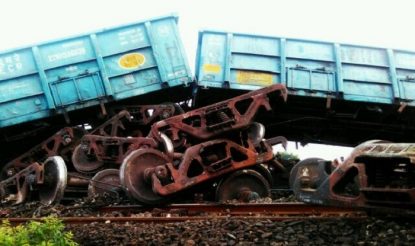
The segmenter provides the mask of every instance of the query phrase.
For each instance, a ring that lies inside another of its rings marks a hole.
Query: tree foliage
[[[4,246],[19,245],[30,245],[53,246],[57,245],[62,246],[74,246],[79,244],[72,240],[73,236],[71,232],[64,232],[64,225],[61,220],[55,217],[47,217],[43,218],[41,222],[37,221],[31,221],[24,225],[12,226],[8,220],[3,220],[0,226],[0,245]]]

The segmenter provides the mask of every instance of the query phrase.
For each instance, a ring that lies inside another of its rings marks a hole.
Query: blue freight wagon
[[[199,33],[198,48],[196,62],[196,74],[199,86],[206,88],[224,88],[251,90],[277,83],[284,83],[293,95],[299,95],[315,97],[325,97],[330,96],[340,99],[366,102],[385,103],[404,102],[410,105],[415,105],[415,52],[315,41],[224,32],[207,30]]]
[[[253,90],[276,83],[285,84],[289,92],[287,104],[280,108],[280,112],[266,123],[268,136],[282,135],[292,140],[347,145],[352,146],[369,139],[384,139],[401,142],[414,142],[415,135],[415,52],[326,42],[244,34],[209,30],[199,31],[195,73],[198,85],[196,105],[201,106],[249,90]]]
[[[103,30],[96,32],[12,50],[0,52],[0,128],[27,122],[97,105],[134,97],[158,91],[166,87],[175,87],[186,85],[192,81],[191,73],[177,27],[178,16],[171,15],[140,22]]]

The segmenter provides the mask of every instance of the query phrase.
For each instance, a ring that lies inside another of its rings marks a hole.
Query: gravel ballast
[[[223,220],[191,221],[179,223],[157,224],[133,224],[129,223],[119,224],[108,221],[104,223],[92,223],[88,225],[68,225],[67,229],[74,233],[74,239],[82,245],[415,245],[415,222],[372,218],[361,220],[340,219],[295,221],[277,222],[266,220],[243,220],[230,218]]]

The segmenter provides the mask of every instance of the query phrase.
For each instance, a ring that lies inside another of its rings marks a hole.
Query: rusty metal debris
[[[194,186],[222,177],[229,173],[273,160],[272,148],[264,139],[265,129],[261,124],[253,122],[255,116],[261,108],[270,111],[278,98],[286,100],[286,91],[283,85],[275,85],[255,91],[218,103],[198,109],[157,122],[152,126],[149,136],[155,139],[165,147],[161,150],[147,149],[138,149],[125,158],[120,171],[121,182],[127,193],[139,201],[148,204],[160,203],[165,198]]]
[[[65,128],[36,148],[43,150],[46,146],[53,149],[42,154],[40,160],[38,155],[28,153],[11,163],[8,167],[18,168],[21,159],[27,160],[21,168],[26,168],[16,174],[6,170],[9,178],[0,183],[8,189],[1,194],[1,198],[11,197],[6,191],[20,197],[17,203],[23,202],[28,196],[28,187],[35,186],[45,203],[52,203],[61,199],[64,191],[87,191],[92,196],[105,192],[119,192],[120,183],[129,196],[144,204],[158,204],[169,200],[172,196],[192,187],[211,182],[220,183],[220,191],[216,197],[219,200],[238,198],[247,201],[258,196],[269,196],[270,177],[266,166],[275,166],[271,144],[286,143],[286,139],[281,136],[265,141],[265,126],[253,121],[260,110],[270,111],[286,99],[287,91],[283,85],[278,84],[242,95],[231,99],[185,113],[177,104],[126,106],[109,110],[114,116],[88,133],[82,132],[75,134],[75,128]],[[244,180],[247,184],[234,190],[233,185]],[[19,185],[18,180],[25,180],[23,188],[14,188]],[[49,186],[43,185],[43,178],[48,178]],[[70,170],[63,172],[59,162]],[[58,161],[60,155],[66,155],[62,162]]]
[[[337,161],[330,162],[315,158],[302,161],[292,170],[290,181],[292,187],[297,198],[301,201],[312,203],[342,206],[375,207],[398,207],[415,209],[415,144],[399,143],[392,143],[376,140],[372,140],[364,143],[356,147],[348,158],[342,164]]]
[[[61,191],[55,191],[57,184],[53,184],[48,188],[40,186],[43,181],[43,169],[47,168],[49,177],[51,173],[60,174],[60,172],[49,170],[51,165],[48,160],[52,158],[54,160],[61,157],[64,164],[68,171],[61,179],[66,178],[68,186],[60,185],[60,189],[65,186],[67,190],[71,190],[76,193],[85,194],[91,177],[83,174],[93,174],[105,168],[104,164],[121,164],[124,157],[131,151],[139,148],[156,147],[157,143],[152,139],[143,137],[150,129],[151,123],[182,112],[180,106],[171,103],[160,105],[148,105],[126,106],[119,108],[112,108],[114,116],[94,129],[88,135],[82,127],[65,127],[43,142],[5,165],[2,170],[0,185],[1,189],[0,198],[5,201],[13,200],[12,204],[18,204],[24,202],[28,197],[31,190],[27,188],[36,185],[40,195],[47,198],[40,197],[45,203],[59,201]],[[91,193],[99,193],[92,184]],[[95,176],[94,184],[100,182]]]

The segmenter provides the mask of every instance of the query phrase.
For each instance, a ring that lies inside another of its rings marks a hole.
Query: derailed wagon
[[[309,142],[324,141],[353,145],[366,138],[367,134],[394,139],[413,139],[415,130],[413,112],[414,65],[415,56],[413,52],[314,41],[208,31],[200,32],[196,68],[196,81],[192,80],[177,29],[175,16],[168,16],[98,32],[2,53],[0,80],[2,92],[0,103],[0,128],[2,139],[0,196],[3,202],[19,204],[34,196],[47,205],[64,199],[107,192],[120,194],[125,192],[132,198],[144,204],[151,205],[172,201],[183,196],[202,194],[219,201],[233,199],[246,200],[269,195],[270,188],[290,169],[275,160],[271,145],[287,142],[285,138]],[[331,196],[321,197],[320,191],[331,194],[325,185],[326,176],[347,172],[334,187],[351,204],[391,204],[381,196],[389,193],[379,186],[378,175],[387,180],[386,187],[400,183],[391,196],[398,196],[400,205],[413,204],[413,168],[408,161],[407,150],[394,158],[378,159],[385,168],[372,168],[373,158],[361,157],[338,166],[346,169],[334,169],[332,164],[315,159],[303,161],[294,169],[291,183],[300,200],[331,204]],[[365,177],[373,174],[376,178],[367,188]],[[317,194],[309,191],[307,185],[314,189],[323,185]],[[366,174],[356,161],[371,169]],[[395,174],[389,179],[383,177],[388,170]],[[28,136],[45,139],[42,143]],[[9,86],[19,89],[10,91]]]
[[[164,102],[166,97],[170,101],[183,100],[189,97],[193,80],[177,27],[178,17],[174,15],[168,15],[95,32],[6,51],[0,53],[0,142],[5,146],[0,157],[4,161],[14,156],[8,154],[19,154],[18,149],[29,148],[38,143],[30,137],[37,136],[45,139],[65,126],[88,123],[94,127],[103,122],[103,118],[110,114],[111,107],[120,103],[124,105],[133,104],[156,104]]]
[[[415,144],[407,143],[390,143],[385,141],[373,140],[364,143],[356,147],[344,162],[332,161],[327,161],[317,158],[306,159],[298,163],[292,170],[290,180],[290,184],[298,200],[310,203],[338,206],[350,206],[371,208],[376,207],[402,208],[415,209]]]

